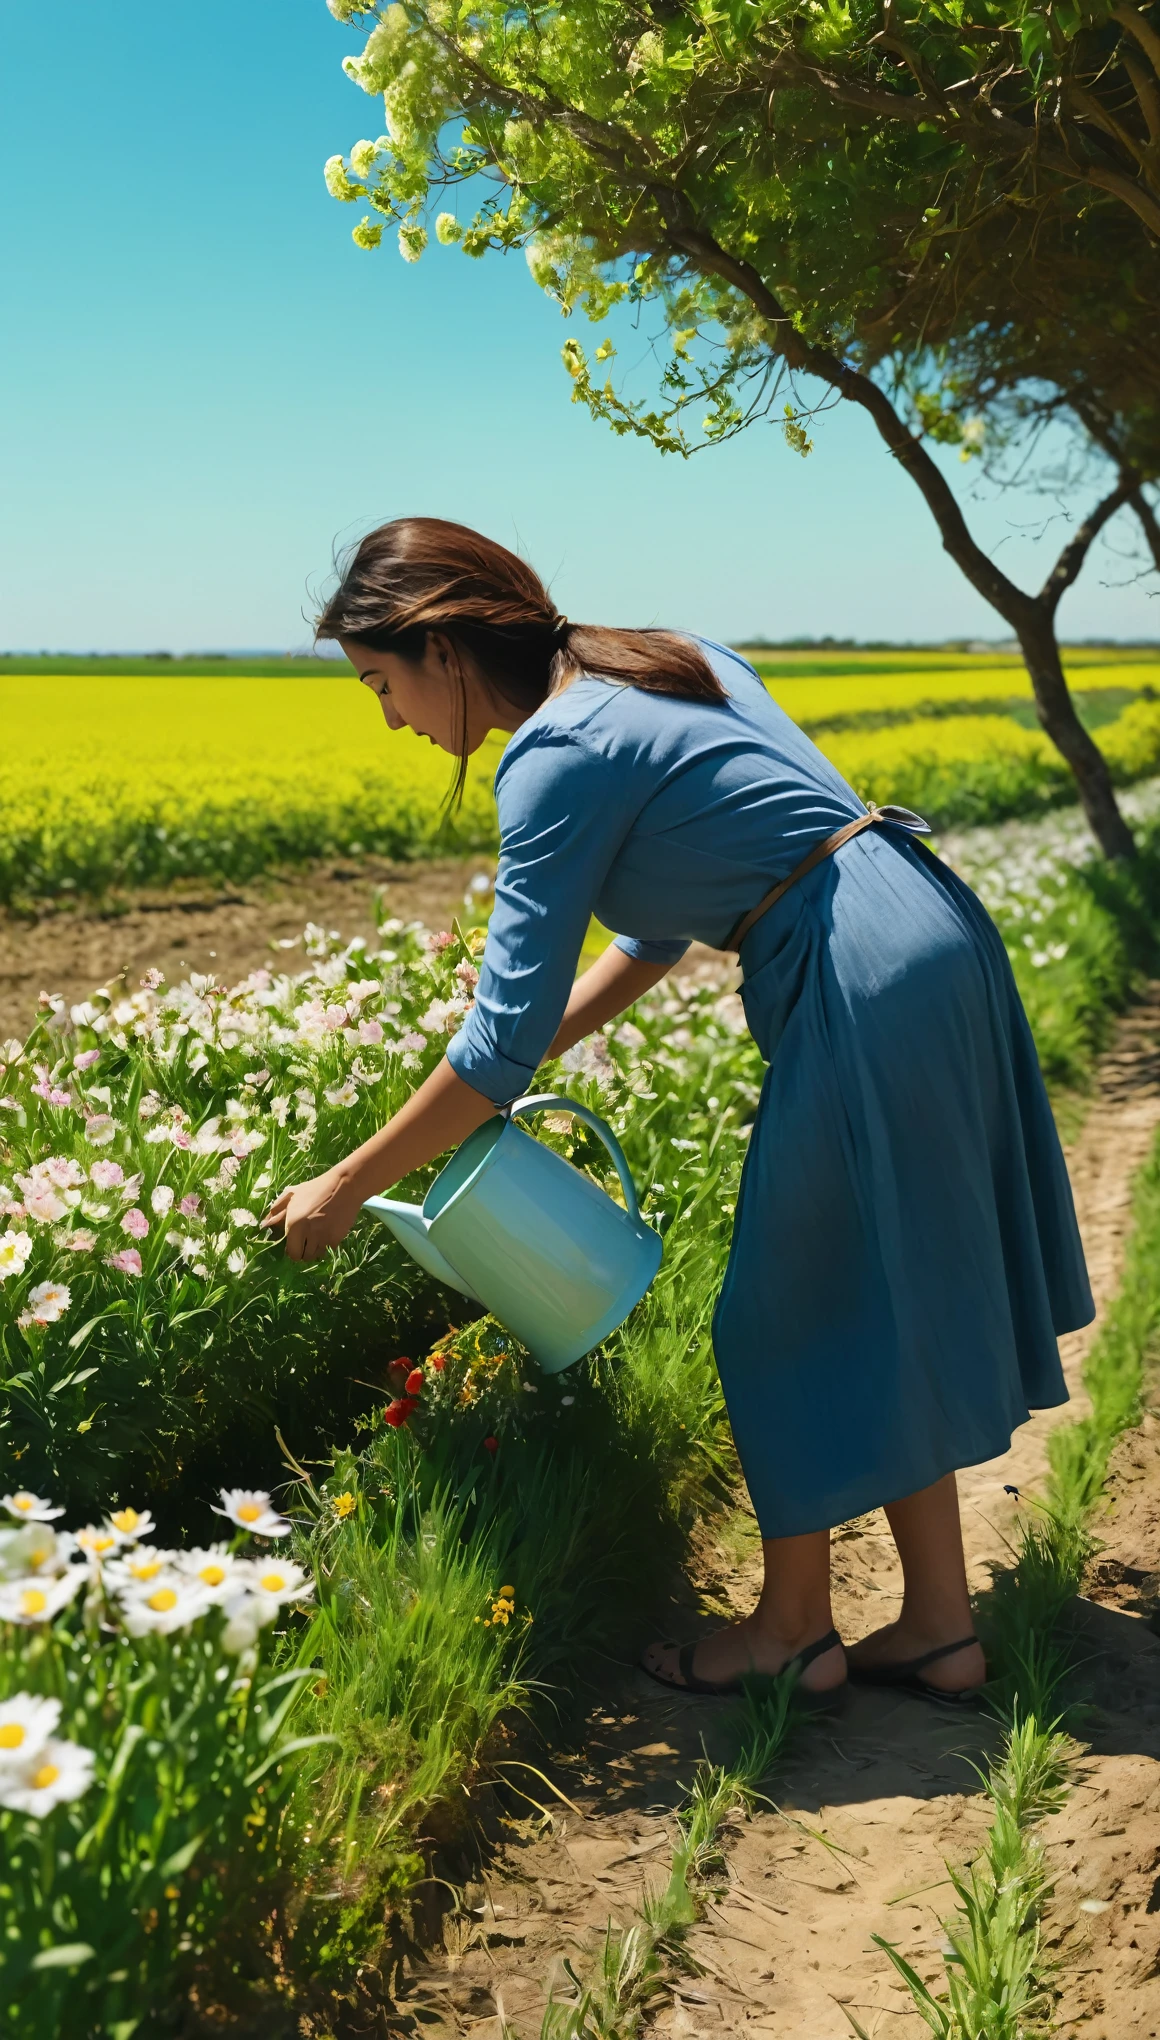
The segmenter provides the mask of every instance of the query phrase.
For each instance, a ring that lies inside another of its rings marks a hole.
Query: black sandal
[[[640,1661],[640,1667],[650,1678],[670,1691],[705,1697],[723,1698],[742,1694],[747,1680],[780,1678],[787,1672],[794,1672],[799,1683],[795,1691],[795,1703],[810,1712],[820,1712],[839,1704],[846,1693],[844,1683],[822,1692],[800,1689],[800,1676],[811,1663],[842,1642],[837,1630],[832,1629],[801,1651],[782,1668],[782,1672],[773,1675],[761,1674],[754,1668],[728,1681],[713,1681],[700,1678],[693,1670],[693,1659],[700,1638],[680,1647],[677,1667],[680,1679],[670,1678]]]
[[[925,1667],[980,1642],[974,1634],[953,1643],[938,1647],[910,1660],[875,1666],[862,1666],[854,1659],[848,1660],[848,1674],[851,1684],[899,1690],[951,1707],[967,1707],[977,1704],[983,1690],[982,1685],[961,1689],[943,1689],[918,1676]]]

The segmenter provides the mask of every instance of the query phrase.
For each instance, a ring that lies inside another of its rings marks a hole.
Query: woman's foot
[[[906,1664],[955,1642],[969,1632],[969,1625],[960,1623],[956,1631],[939,1634],[921,1632],[903,1617],[849,1646],[850,1673],[881,1671]],[[973,1691],[985,1684],[987,1671],[983,1648],[976,1639],[962,1644],[960,1648],[923,1666],[921,1676],[924,1684],[938,1691],[951,1693]]]
[[[727,1687],[748,1676],[774,1677],[826,1632],[822,1630],[798,1637],[779,1637],[758,1626],[754,1615],[698,1641],[691,1662],[695,1679]],[[845,1656],[840,1640],[804,1667],[801,1680],[802,1691],[818,1694],[836,1690],[846,1682]],[[640,1661],[650,1675],[680,1691],[686,1684],[680,1665],[681,1645],[657,1642],[647,1648]]]

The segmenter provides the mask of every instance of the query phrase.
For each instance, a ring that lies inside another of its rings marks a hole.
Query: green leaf
[[[33,1959],[30,1966],[35,1971],[63,1968],[76,1967],[93,1958],[96,1951],[91,1945],[81,1942],[69,1944],[60,1944],[40,1951]]]
[[[208,1827],[201,1831],[164,1861],[159,1867],[159,1875],[165,1877],[180,1875],[187,1869],[210,1831]]]

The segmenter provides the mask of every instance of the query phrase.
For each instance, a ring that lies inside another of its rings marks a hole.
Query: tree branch
[[[1121,0],[1112,9],[1112,16],[1126,33],[1132,36],[1147,56],[1156,74],[1160,78],[1160,34],[1128,0]]]
[[[1143,529],[1157,572],[1160,573],[1160,522],[1144,494],[1142,488],[1137,487],[1129,497],[1129,501]]]
[[[1091,545],[1107,523],[1139,490],[1138,478],[1133,474],[1122,474],[1119,483],[1084,519],[1060,554],[1043,585],[1037,602],[1054,615],[1062,596],[1077,578]]]

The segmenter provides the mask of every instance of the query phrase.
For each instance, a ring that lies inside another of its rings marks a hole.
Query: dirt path
[[[326,864],[281,878],[265,878],[231,889],[191,884],[127,895],[105,910],[55,899],[36,918],[16,917],[0,909],[0,1038],[27,1033],[42,988],[76,1001],[123,973],[133,985],[147,967],[158,966],[169,976],[208,970],[233,983],[278,952],[280,943],[295,943],[307,922],[340,928],[346,938],[373,936],[375,894],[384,892],[389,913],[440,928],[462,909],[467,884],[476,872],[494,873],[494,860],[476,858],[396,864],[374,859]]]
[[[721,1893],[690,1942],[698,1966],[659,2016],[657,2030],[677,2037],[762,2033],[780,2040],[850,2040],[846,2006],[875,2040],[918,2040],[927,2030],[870,1935],[892,1939],[930,1981],[941,1977],[939,1913],[951,1905],[944,1865],[976,1854],[985,1824],[969,1760],[982,1758],[994,1730],[906,1699],[861,1691],[834,1724],[809,1728],[779,1779],[780,1811],[767,1810],[735,1831]],[[562,1958],[592,1952],[609,1918],[628,1925],[648,1877],[661,1878],[672,1836],[667,1817],[702,1750],[725,1759],[733,1749],[729,1710],[710,1702],[671,1699],[626,1667],[586,1723],[581,1755],[554,1760],[554,1777],[583,1815],[557,1809],[550,1828],[528,1808],[466,1899],[468,1911],[446,1923],[446,1957],[420,1968],[405,1994],[427,2031],[500,2040],[505,2018],[527,2040],[537,2035],[548,1985],[563,1981]],[[1080,1616],[1097,1649],[1090,1753],[1068,1807],[1048,1825],[1061,1880],[1056,1932],[1067,1967],[1060,2013],[1069,2040],[1147,2040],[1160,2033],[1160,1695],[1160,1619],[1160,1421],[1151,1419],[1121,1447],[1104,1551]],[[1100,1069],[1098,1095],[1068,1161],[1100,1311],[1118,1286],[1133,1177],[1160,1122],[1160,985],[1122,1021]],[[963,1477],[966,1536],[976,1579],[1002,1550],[1013,1507],[1004,1486],[1032,1486],[1043,1472],[1045,1436],[1066,1411],[1036,1417],[1006,1456]],[[900,1582],[884,1519],[875,1513],[835,1533],[836,1619],[850,1640],[891,1618]],[[756,1530],[743,1519],[701,1550],[686,1605],[666,1612],[677,1633],[690,1634],[752,1604],[758,1578]],[[1093,1334],[1085,1331],[1063,1342],[1073,1383]],[[544,1802],[544,1788],[529,1776],[528,1791]]]

